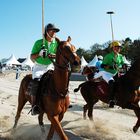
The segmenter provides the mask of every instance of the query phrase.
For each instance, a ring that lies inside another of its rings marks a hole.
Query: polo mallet
[[[44,30],[44,0],[42,0],[42,38],[43,40],[42,45],[42,49],[44,49],[43,56],[44,59],[46,55],[45,47],[45,43]]]

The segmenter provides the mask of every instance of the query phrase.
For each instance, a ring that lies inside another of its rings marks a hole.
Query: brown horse
[[[56,60],[57,61],[53,62],[55,67],[53,72],[52,73],[52,74],[47,75],[48,72],[43,75],[40,81],[40,86],[39,91],[41,95],[40,100],[40,105],[42,109],[42,111],[39,115],[38,120],[39,118],[39,124],[42,128],[43,126],[43,114],[46,113],[51,123],[51,125],[47,138],[47,140],[53,139],[52,138],[55,130],[59,136],[61,140],[68,140],[68,138],[64,132],[64,131],[60,123],[63,118],[64,114],[66,111],[69,105],[68,84],[69,86],[69,63],[71,63],[75,65],[79,65],[80,63],[80,58],[77,56],[75,47],[70,43],[70,39],[69,38],[67,39],[69,40],[60,42],[56,53]],[[24,106],[27,101],[31,102],[31,99],[27,92],[28,92],[27,87],[28,89],[29,82],[32,80],[31,75],[26,75],[21,82],[20,88],[19,91],[18,102],[17,115],[16,113],[14,128],[16,127],[20,116],[20,114]],[[44,128],[43,131],[45,130]]]
[[[94,66],[92,66],[88,67],[90,66],[85,66],[82,71],[82,75],[84,75],[88,78],[86,79],[89,80],[93,79],[93,77],[95,73],[96,72],[100,71],[98,70],[99,69]]]
[[[116,104],[124,109],[125,108],[129,109],[134,110],[135,113],[138,119],[137,122],[133,128],[133,131],[136,132],[140,126],[140,106],[139,108],[140,102],[140,93],[139,89],[140,83],[140,59],[137,59],[126,73],[126,74],[115,80],[115,92]],[[86,114],[88,110],[88,116],[92,121],[93,119],[92,113],[93,111],[93,106],[100,100],[106,103],[110,102],[109,101],[108,93],[109,88],[107,83],[104,81],[96,82],[92,80],[93,81],[87,81],[81,84],[80,84],[78,88],[74,89],[74,92],[76,92],[80,89],[82,95],[87,104],[83,106],[83,117],[86,118]]]

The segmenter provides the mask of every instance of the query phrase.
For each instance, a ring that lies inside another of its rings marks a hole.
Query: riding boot
[[[111,80],[109,82],[109,107],[112,108],[113,108],[115,104],[114,95],[115,97],[114,92],[114,82],[115,81]]]
[[[39,83],[38,79],[33,79],[31,82],[31,102],[32,104],[31,115],[36,115],[40,113],[40,107],[36,104],[37,100],[36,98],[39,85]]]

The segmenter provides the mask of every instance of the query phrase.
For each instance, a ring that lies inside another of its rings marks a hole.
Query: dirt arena
[[[105,104],[101,102],[95,105],[94,114],[94,121],[83,120],[82,113],[82,108],[84,103],[85,103],[79,92],[75,94],[72,89],[76,88],[82,81],[70,81],[69,89],[70,93],[70,100],[73,107],[68,109],[68,110],[65,114],[64,118],[62,121],[62,125],[66,134],[70,140],[140,140],[140,127],[137,133],[133,133],[132,129],[137,119],[132,111],[126,109],[124,110],[116,106],[115,108],[111,109]],[[14,123],[14,119],[16,112],[18,95],[18,91],[21,79],[26,75],[26,73],[22,73],[19,78],[20,79],[15,80],[15,73],[4,74],[0,74],[0,140],[45,140],[45,136],[42,136],[40,128],[38,125],[38,121],[37,116],[32,116],[28,113],[31,107],[31,106],[28,102],[23,110],[16,130],[14,131],[11,129]],[[46,136],[49,129],[50,123],[45,114],[44,119],[45,126],[46,132]],[[55,133],[53,140],[59,140],[59,136]]]

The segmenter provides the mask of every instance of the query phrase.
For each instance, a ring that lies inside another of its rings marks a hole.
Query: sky
[[[102,44],[112,39],[110,21],[110,16],[106,12],[110,11],[114,11],[115,14],[112,15],[112,19],[114,35],[114,40],[121,40],[130,37],[132,40],[140,38],[140,0],[44,0],[44,24],[52,23],[56,25],[61,31],[57,33],[57,37],[61,40],[66,40],[69,35],[72,39],[71,43],[75,45],[78,50],[79,47],[86,50],[96,43]],[[13,53],[16,58],[25,58],[29,55],[36,40],[42,38],[42,0],[0,0],[0,59],[5,58],[9,58]]]

